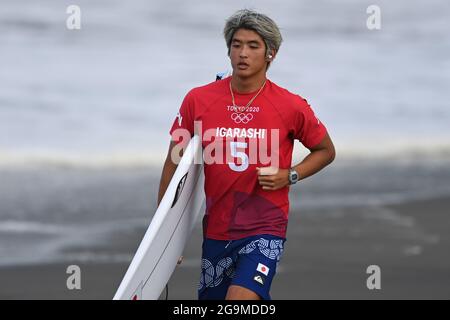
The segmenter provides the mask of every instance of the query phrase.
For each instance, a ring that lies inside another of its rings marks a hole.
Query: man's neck
[[[231,81],[232,88],[239,93],[247,93],[256,91],[260,89],[266,80],[266,75],[264,72],[263,74],[252,77],[245,78],[239,77],[233,75]]]

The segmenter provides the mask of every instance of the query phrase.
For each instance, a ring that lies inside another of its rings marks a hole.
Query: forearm
[[[159,205],[163,197],[172,178],[174,173],[175,173],[177,166],[178,165],[172,164],[170,160],[166,160],[162,173],[160,181],[157,204]]]
[[[313,175],[321,170],[328,165],[334,160],[334,156],[329,150],[325,149],[320,149],[322,150],[317,150],[313,151],[307,156],[298,164],[293,167],[299,175],[301,180]]]

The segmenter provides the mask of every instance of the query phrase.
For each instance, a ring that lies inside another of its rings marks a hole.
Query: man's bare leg
[[[254,292],[246,288],[239,286],[235,285],[231,285],[228,289],[227,294],[225,299],[228,300],[261,300],[261,298]]]

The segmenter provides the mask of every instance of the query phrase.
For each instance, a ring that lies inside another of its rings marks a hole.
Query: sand
[[[450,249],[448,209],[450,205],[450,196],[384,207],[355,207],[338,209],[332,214],[322,215],[314,210],[303,210],[299,212],[291,212],[285,253],[280,264],[279,272],[274,280],[271,292],[273,299],[450,299]],[[111,299],[127,267],[127,263],[79,264],[82,271],[81,290],[68,290],[66,286],[67,274],[67,264],[51,264],[0,268],[0,299]],[[196,290],[199,274],[201,230],[197,230],[186,249],[184,262],[174,273],[169,284],[169,299],[196,299]],[[381,290],[369,290],[366,285],[367,277],[366,270],[369,265],[378,265],[381,269]],[[137,237],[129,240],[129,248],[135,248],[140,241]]]

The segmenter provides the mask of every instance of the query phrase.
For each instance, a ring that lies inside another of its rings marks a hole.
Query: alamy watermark
[[[66,273],[70,275],[67,279],[66,284],[68,290],[81,290],[81,268],[77,265],[71,265],[67,267]]]
[[[366,273],[371,275],[367,278],[366,284],[368,289],[371,290],[380,290],[381,288],[381,268],[377,265],[371,265],[367,267],[366,272]]]
[[[367,7],[366,12],[369,16],[366,21],[366,25],[369,30],[380,30],[381,28],[381,10],[379,6],[375,5],[369,5],[371,6]]]
[[[66,20],[66,25],[67,29],[72,30],[80,30],[81,28],[81,9],[79,6],[75,5],[71,5],[67,7],[66,12],[69,16]]]
[[[227,164],[234,172],[241,172],[246,170],[250,164],[256,164],[269,165],[274,168],[278,168],[280,155],[279,146],[279,129],[237,128],[231,128],[221,127],[208,129],[203,131],[201,121],[194,121],[194,134],[198,135],[203,142],[207,144],[204,148],[203,155],[199,154],[194,155],[194,163],[199,164],[203,163],[208,164]],[[178,164],[187,147],[188,143],[191,138],[191,132],[183,128],[178,128],[172,132],[172,141],[178,142],[171,152],[171,159],[173,163]]]

